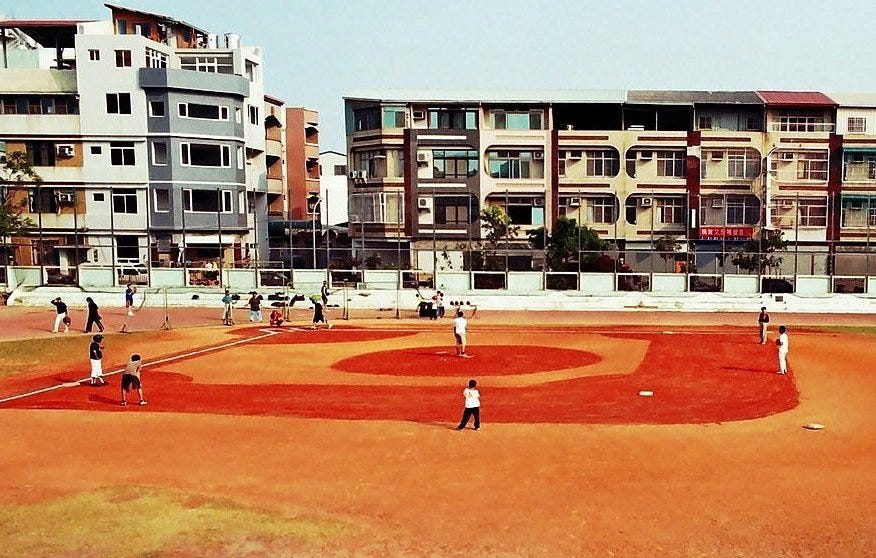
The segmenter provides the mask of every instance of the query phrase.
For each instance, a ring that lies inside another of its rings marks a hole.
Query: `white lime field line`
[[[213,346],[144,363],[143,368],[184,359],[201,354],[222,350],[235,346],[270,337],[282,332],[277,330],[261,329],[263,334],[254,337],[243,339],[220,345]],[[0,398],[0,406],[4,403],[56,390],[67,387],[73,387],[78,386],[83,382],[89,380],[90,376],[77,381],[65,382],[36,390],[3,398]],[[124,371],[124,367],[109,372],[105,372],[104,376],[118,374]]]

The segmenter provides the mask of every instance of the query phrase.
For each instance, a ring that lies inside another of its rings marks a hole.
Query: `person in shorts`
[[[253,291],[251,293],[251,297],[248,302],[250,309],[249,322],[262,322],[261,306],[262,296]]]
[[[141,383],[141,371],[143,365],[141,355],[137,354],[133,354],[126,365],[122,376],[121,385],[121,395],[122,399],[121,403],[122,407],[127,405],[126,396],[129,391],[133,388],[137,391],[139,398],[139,405],[146,405],[147,402],[144,398]]]
[[[456,342],[456,352],[457,356],[466,357],[466,339],[467,321],[464,317],[464,314],[462,310],[458,310],[455,318],[453,322],[453,329]]]
[[[134,287],[129,282],[125,291],[125,305],[127,313],[127,316],[133,316],[134,295],[136,292],[136,287]]]
[[[106,385],[107,381],[104,378],[102,367],[102,362],[104,346],[102,343],[103,339],[103,335],[94,335],[89,348],[89,356],[91,368],[90,381],[92,385]]]

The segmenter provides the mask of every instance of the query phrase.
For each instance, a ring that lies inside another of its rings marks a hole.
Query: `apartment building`
[[[268,231],[264,217],[273,201],[268,186],[265,121],[268,110],[263,89],[261,47],[244,45],[236,34],[217,35],[168,16],[107,4],[111,16],[105,21],[1,21],[2,61],[0,73],[0,151],[24,151],[43,183],[11,185],[6,193],[38,225],[29,235],[13,239],[15,264],[50,267],[47,282],[74,282],[77,265],[108,267],[117,283],[145,279],[149,266],[225,266],[248,257]]]
[[[876,267],[870,252],[870,228],[876,228],[876,96],[784,91],[628,91],[421,92],[417,91],[362,92],[345,97],[351,214],[361,215],[361,223],[351,224],[351,238],[364,238],[369,248],[403,246],[402,265],[432,271],[439,253],[457,269],[466,269],[465,252],[484,238],[478,214],[487,205],[501,206],[519,229],[517,237],[505,239],[503,248],[531,252],[531,257],[514,258],[519,270],[540,269],[539,255],[533,251],[525,233],[545,226],[549,232],[561,216],[591,227],[610,244],[624,271],[639,272],[667,271],[730,274],[728,254],[766,229],[779,229],[794,251],[781,263],[781,275],[829,275],[835,292],[860,290]],[[678,265],[656,259],[655,240],[668,236],[680,240]]]

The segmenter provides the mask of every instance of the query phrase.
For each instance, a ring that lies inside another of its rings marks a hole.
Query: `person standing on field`
[[[251,297],[248,302],[250,309],[250,314],[249,318],[250,322],[262,322],[261,305],[262,296],[253,291],[251,293]]]
[[[131,283],[128,283],[125,292],[125,305],[127,313],[127,316],[133,316],[134,295],[136,292],[136,287],[133,287]]]
[[[50,303],[56,307],[56,316],[52,333],[59,333],[59,327],[63,322],[65,329],[65,333],[69,331],[69,326],[67,321],[68,315],[68,307],[59,296]]]
[[[768,324],[770,320],[769,314],[767,312],[765,307],[761,307],[761,310],[758,319],[760,334],[760,343],[763,345],[767,343],[767,334]]]
[[[233,298],[228,289],[226,289],[223,298],[221,299],[224,307],[223,314],[223,325],[234,325],[233,314]]]
[[[472,416],[474,417],[474,430],[478,431],[480,427],[480,418],[479,414],[480,404],[480,396],[476,380],[472,379],[468,381],[468,387],[464,389],[463,393],[464,399],[464,412],[460,423],[456,429],[461,432],[465,427]]]
[[[86,298],[87,306],[87,323],[84,332],[89,334],[92,330],[92,326],[96,325],[99,331],[103,332],[105,328],[102,323],[102,319],[99,313],[99,308],[90,296]]]
[[[789,339],[785,325],[779,327],[779,336],[776,342],[778,349],[779,374],[784,376],[787,372],[787,358],[789,351]]]
[[[453,322],[453,329],[456,342],[456,352],[457,356],[466,356],[465,349],[466,351],[466,339],[467,321],[464,317],[464,314],[462,310],[458,310],[455,318]]]
[[[126,364],[121,381],[121,395],[122,399],[121,403],[122,407],[127,405],[126,396],[132,387],[137,391],[139,398],[139,405],[146,405],[147,401],[144,399],[140,377],[143,364],[140,354],[132,354],[130,361]]]
[[[89,356],[91,367],[91,385],[106,385],[107,383],[103,375],[102,362],[104,346],[102,343],[103,339],[103,335],[94,335],[89,348]]]

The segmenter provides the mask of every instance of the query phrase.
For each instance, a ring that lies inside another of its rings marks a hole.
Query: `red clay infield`
[[[587,367],[612,361],[609,354],[541,345],[547,341],[563,342],[561,335],[575,336],[575,332],[526,334],[533,344],[485,344],[471,346],[472,359],[454,358],[451,335],[445,348],[431,346],[376,351],[353,342],[400,339],[404,332],[334,329],[329,331],[288,331],[253,343],[281,344],[275,356],[269,347],[260,348],[259,361],[243,364],[248,373],[312,361],[314,349],[331,364],[310,383],[247,383],[242,385],[200,383],[185,373],[187,363],[200,355],[155,365],[144,372],[144,387],[151,404],[135,412],[178,412],[241,415],[264,415],[365,420],[388,419],[432,423],[453,421],[460,412],[462,389],[468,378],[530,374],[567,369],[566,375],[522,385],[497,386],[481,381],[484,422],[627,423],[706,423],[757,418],[791,409],[799,403],[793,376],[775,375],[775,347],[756,344],[749,330],[726,328],[719,330],[669,334],[650,331],[598,332],[579,327],[576,332],[623,347],[624,341],[648,343],[645,356],[632,373],[588,374]],[[109,387],[93,388],[86,386],[58,389],[7,403],[3,407],[116,411],[133,412],[118,406],[118,377],[113,377]],[[333,377],[332,370],[395,376],[393,385],[360,385]],[[252,359],[247,343],[219,350],[223,362],[240,367],[242,359]],[[398,377],[444,376],[432,385],[398,385]],[[72,373],[46,376],[41,386],[50,386]],[[257,327],[236,332],[244,336],[262,335]],[[311,346],[322,343],[340,343],[330,350]],[[569,368],[581,368],[581,376],[568,377]],[[641,389],[654,392],[652,397],[639,396]],[[459,379],[448,383],[447,375]]]

